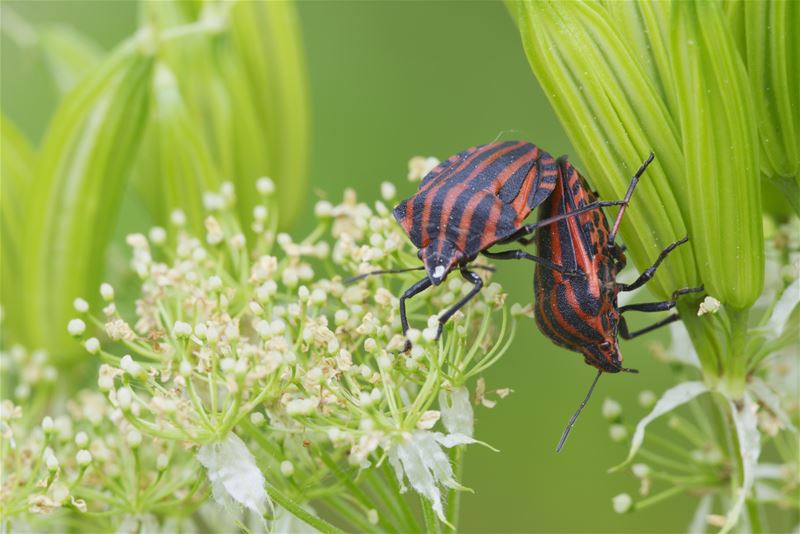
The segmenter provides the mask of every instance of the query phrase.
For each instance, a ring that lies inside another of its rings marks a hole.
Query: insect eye
[[[606,349],[610,347],[611,345],[612,344],[608,341],[603,341],[605,342],[600,343],[599,347],[603,349]]]

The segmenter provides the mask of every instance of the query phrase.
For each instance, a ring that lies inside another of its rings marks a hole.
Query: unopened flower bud
[[[82,449],[77,452],[76,457],[76,461],[80,467],[84,467],[90,464],[92,460],[92,456],[90,452],[86,449]]]
[[[74,337],[78,337],[82,335],[85,331],[86,325],[84,321],[80,319],[73,319],[69,321],[67,328],[69,334]]]
[[[100,351],[101,347],[100,342],[97,338],[93,337],[88,339],[84,342],[84,346],[87,351],[91,354],[96,354]]]
[[[86,313],[89,309],[89,305],[87,301],[81,298],[76,298],[73,303],[74,310],[80,313]]]
[[[622,407],[619,402],[609,398],[606,398],[602,405],[602,414],[605,419],[612,420],[618,418],[622,413]]]
[[[615,496],[612,499],[613,510],[619,514],[623,514],[627,512],[631,509],[632,505],[632,499],[629,494],[623,493]]]
[[[273,181],[268,177],[262,177],[257,180],[256,184],[256,188],[259,194],[266,196],[273,194],[275,190],[275,185]]]
[[[283,461],[280,465],[280,470],[282,474],[286,477],[291,477],[294,473],[294,467],[291,461]]]
[[[131,448],[136,448],[141,444],[143,439],[142,435],[137,429],[132,429],[127,433],[126,440],[128,444]]]
[[[114,298],[114,289],[110,284],[106,283],[102,283],[100,287],[100,291],[101,297],[107,302],[111,302]]]

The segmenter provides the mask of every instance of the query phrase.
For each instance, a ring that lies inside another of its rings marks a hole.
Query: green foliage
[[[769,39],[770,53],[762,50],[768,25],[787,25],[793,9],[780,3],[760,17],[750,18],[742,30],[744,46],[736,38],[735,16],[726,17],[720,3],[582,2],[555,3],[515,2],[508,5],[516,16],[530,64],[560,117],[592,180],[605,198],[616,198],[623,192],[630,170],[652,149],[658,163],[650,169],[622,232],[637,267],[644,268],[666,244],[688,233],[692,249],[671,261],[654,286],[663,297],[680,287],[703,283],[709,292],[731,308],[748,308],[763,290],[763,239],[761,227],[760,170],[776,178],[783,172],[796,173],[796,165],[785,163],[796,156],[793,120],[798,107],[786,61],[791,40]],[[773,152],[765,158],[759,150],[757,126],[762,140]],[[767,62],[774,85],[759,83]],[[776,111],[760,121],[756,118],[765,106]],[[765,167],[760,160],[784,161],[784,165]],[[749,65],[739,53],[749,50]],[[754,27],[763,22],[760,36]]]
[[[0,299],[4,303],[21,301],[20,283],[22,272],[20,263],[24,242],[25,200],[28,194],[34,163],[33,151],[27,140],[4,114],[0,114],[0,144],[3,148],[3,156],[0,160],[0,224],[0,280]],[[4,319],[10,326],[9,330],[15,334],[11,340],[18,340],[25,326],[24,319],[19,315],[4,308]]]
[[[9,286],[1,295],[5,309],[14,311],[15,319],[6,322],[9,337],[46,348],[56,355],[69,354],[68,336],[63,330],[77,294],[91,295],[104,274],[106,251],[132,176],[155,221],[163,224],[174,209],[182,210],[195,231],[202,229],[202,192],[216,188],[221,179],[233,181],[240,196],[240,225],[249,233],[256,179],[267,174],[278,184],[281,226],[286,226],[296,216],[305,192],[306,152],[308,141],[306,79],[292,3],[143,2],[141,29],[104,59],[95,45],[72,30],[61,28],[36,29],[9,12],[24,32],[15,42],[39,50],[63,96],[35,158],[37,165],[21,166],[17,160],[34,161],[30,149],[19,149],[4,165],[2,174],[16,178],[3,181],[4,238],[2,248],[4,281],[23,277],[18,290]],[[21,136],[12,134],[3,121],[3,148],[17,145]],[[30,224],[15,230],[23,205]],[[23,177],[33,185],[27,190],[15,186]]]
[[[25,253],[22,258],[24,277],[23,289],[29,340],[32,345],[46,347],[58,355],[69,339],[62,326],[71,314],[72,300],[98,283],[104,271],[104,251],[112,235],[131,165],[135,159],[142,135],[148,102],[148,88],[153,66],[152,57],[137,53],[119,53],[98,72],[89,78],[65,98],[52,121],[40,152],[28,206]]]

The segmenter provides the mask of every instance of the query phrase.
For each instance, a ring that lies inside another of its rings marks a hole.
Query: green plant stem
[[[638,510],[646,508],[683,492],[688,486],[678,485],[667,489],[660,493],[635,503],[633,509]]]
[[[422,509],[427,533],[430,534],[440,534],[441,532],[440,526],[433,510],[431,502],[421,495],[419,496],[420,504]]]
[[[446,526],[445,531],[455,533],[457,530],[460,511],[460,500],[462,492],[451,488],[448,492],[446,516],[450,526]],[[450,450],[450,459],[453,466],[454,478],[459,481],[463,480],[463,474],[465,450],[465,446],[457,446]]]
[[[724,370],[727,378],[726,382],[727,392],[735,399],[740,399],[744,393],[746,378],[747,359],[745,351],[747,339],[747,322],[749,313],[747,309],[741,310],[736,310],[728,309],[726,314],[730,317],[731,337],[728,349],[729,350],[727,368]]]
[[[299,519],[305,522],[309,525],[326,534],[343,534],[345,532],[324,520],[311,514],[290,498],[281,492],[274,486],[266,482],[267,489],[271,498],[290,513]]]

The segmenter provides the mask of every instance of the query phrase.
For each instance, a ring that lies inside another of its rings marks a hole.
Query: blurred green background
[[[407,160],[414,155],[433,155],[442,159],[469,146],[492,141],[495,137],[529,139],[555,155],[571,153],[569,143],[529,69],[514,25],[500,2],[334,2],[301,2],[298,7],[310,79],[312,127],[311,185],[304,210],[309,214],[318,195],[338,198],[345,187],[354,187],[365,200],[377,198],[380,181],[394,181],[403,196],[413,193],[414,185],[406,181]],[[640,390],[662,391],[668,384],[665,366],[654,361],[646,346],[653,341],[666,341],[666,332],[653,334],[640,341],[622,343],[627,365],[641,369],[641,375],[605,376],[561,455],[553,451],[564,425],[582,398],[594,374],[578,355],[555,347],[539,334],[532,320],[526,320],[511,352],[486,376],[488,388],[511,387],[515,392],[492,410],[478,408],[477,437],[499,448],[499,454],[475,446],[468,455],[464,483],[477,491],[462,499],[462,531],[471,532],[670,532],[686,530],[693,511],[693,501],[685,496],[635,514],[620,516],[611,510],[611,496],[638,491],[638,482],[628,474],[607,475],[606,470],[624,457],[627,445],[612,443],[599,408],[607,395],[621,401],[629,424],[643,415],[635,399]],[[57,92],[37,55],[17,49],[3,40],[0,86],[3,110],[34,140],[38,141],[55,106]],[[136,28],[136,4],[123,2],[4,2],[29,21],[67,23],[109,49]],[[526,302],[532,296],[530,264],[505,263],[498,276],[514,301]],[[149,225],[145,213],[134,204],[125,208],[121,228],[140,231]],[[301,217],[294,230],[302,233],[310,224]]]

